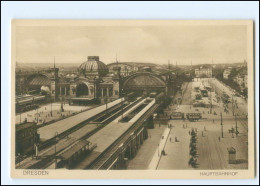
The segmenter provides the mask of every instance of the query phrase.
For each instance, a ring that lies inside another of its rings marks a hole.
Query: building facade
[[[223,77],[224,79],[228,79],[230,75],[231,71],[231,69],[229,68],[227,69],[225,69],[223,73]]]
[[[205,68],[202,67],[195,69],[195,76],[198,78],[206,78],[204,77],[211,78],[212,76],[212,68]]]
[[[157,92],[164,91],[169,95],[173,93],[177,87],[174,79],[176,79],[175,75],[171,73],[158,73],[151,68],[152,64],[140,63],[139,66],[134,63],[114,63],[106,65],[101,61],[99,60],[99,56],[88,56],[88,60],[80,64],[76,72],[75,71],[64,73],[60,73],[60,70],[55,65],[47,70],[45,74],[40,74],[39,72],[30,74],[25,79],[26,85],[28,90],[37,90],[40,95],[43,91],[51,98],[55,101],[69,101],[69,103],[74,104],[102,103],[111,101],[120,97],[123,91],[129,92],[138,90],[138,92],[148,92],[152,91]],[[21,86],[17,85],[18,89]]]
[[[35,146],[38,142],[39,138],[39,136],[37,133],[36,123],[32,122],[26,122],[19,124],[15,125],[16,130],[15,133],[16,133],[15,138],[16,144],[15,142],[16,150],[16,155],[23,155],[29,153],[33,151]]]

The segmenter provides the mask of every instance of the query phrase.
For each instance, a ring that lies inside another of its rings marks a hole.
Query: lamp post
[[[222,138],[224,138],[223,133],[223,126],[222,115],[222,111],[221,113],[221,134]]]
[[[38,109],[37,107],[37,125],[39,121]]]
[[[122,116],[122,120],[123,118],[123,101],[124,95],[123,90],[122,88],[121,95],[121,101],[122,111],[121,109]]]
[[[51,103],[51,114],[50,112],[52,118],[52,101]]]
[[[108,98],[106,94],[106,113],[107,115],[108,103]]]
[[[237,119],[237,114],[235,114],[236,128],[235,126],[236,130],[236,138],[238,136],[238,132]]]
[[[232,95],[232,113],[234,117],[234,102],[233,93]]]

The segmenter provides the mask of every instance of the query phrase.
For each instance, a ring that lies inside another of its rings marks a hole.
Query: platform
[[[119,122],[122,118],[122,116],[120,116],[106,126],[100,130],[95,134],[89,138],[88,137],[88,141],[92,143],[97,145],[97,146],[92,153],[80,162],[75,168],[76,169],[83,169],[86,167],[93,161],[115,141],[129,129],[145,112],[155,104],[155,100],[154,100],[148,104],[144,109],[135,116],[137,117],[132,118],[130,122],[124,123]],[[144,100],[139,103],[127,111],[124,115],[126,115],[132,111],[145,101]]]
[[[106,105],[101,105],[101,106],[94,108],[70,117],[56,122],[54,123],[38,129],[38,134],[40,134],[40,139],[42,140],[46,140],[54,137],[56,131],[59,135],[60,134],[69,129],[83,122],[100,113],[105,110],[106,110]],[[115,105],[121,102],[122,100],[120,99],[115,100],[115,101],[108,103],[107,107],[110,108]]]

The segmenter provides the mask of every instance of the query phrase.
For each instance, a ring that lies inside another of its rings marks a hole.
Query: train
[[[180,112],[174,112],[172,113],[174,114],[170,115],[170,119],[174,120],[183,119],[184,119],[184,113]]]
[[[44,95],[37,95],[33,96],[31,95],[27,95],[25,96],[17,96],[15,101],[16,107],[16,113],[26,112],[26,111],[35,109],[39,108],[39,107],[38,103],[45,100],[46,96]]]
[[[187,113],[186,116],[189,121],[197,121],[202,118],[202,114],[200,113]]]
[[[131,102],[135,101],[137,96],[138,96],[136,92],[131,92],[127,94],[126,93],[125,99],[126,101]]]
[[[44,100],[46,96],[44,95],[34,95],[36,96],[31,95],[27,95],[25,96],[18,96],[16,99],[16,104],[21,105],[35,102],[36,101]]]

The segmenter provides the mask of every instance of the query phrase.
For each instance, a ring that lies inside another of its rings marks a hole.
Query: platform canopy
[[[153,73],[147,72],[143,72],[139,73],[136,73],[132,75],[127,77],[123,82],[123,90],[142,90],[146,89],[161,90],[166,88],[166,82],[159,76]]]

